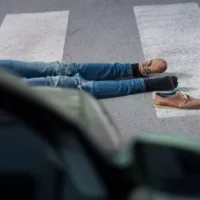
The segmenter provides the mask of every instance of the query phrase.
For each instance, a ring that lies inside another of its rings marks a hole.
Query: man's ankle
[[[146,79],[144,80],[146,85],[146,90],[147,92],[154,91],[164,91],[171,90],[175,89],[178,85],[178,78],[175,76],[166,76],[166,77],[151,79]]]

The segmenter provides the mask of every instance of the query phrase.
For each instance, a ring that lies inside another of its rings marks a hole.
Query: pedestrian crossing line
[[[184,3],[182,4],[159,5],[147,6],[142,6],[134,7],[134,11],[142,45],[145,59],[149,59],[159,57],[166,59],[168,62],[168,69],[165,75],[173,74],[178,76],[179,80],[179,88],[191,95],[196,97],[200,97],[200,34],[200,10],[198,4],[194,3]],[[200,115],[200,110],[180,110],[162,109],[156,108],[156,113],[158,118],[178,117],[192,115]]]
[[[57,12],[32,13],[10,14],[6,15],[4,19],[0,28],[0,59],[15,59],[19,60],[40,61],[49,61],[62,60],[66,34],[68,22],[69,15],[69,11],[63,11]]]

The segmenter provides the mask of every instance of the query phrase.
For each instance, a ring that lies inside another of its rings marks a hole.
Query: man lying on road
[[[21,77],[22,81],[31,86],[45,86],[67,88],[75,88],[83,90],[98,98],[107,98],[127,95],[144,92],[173,90],[178,86],[177,77],[175,76],[167,76],[160,78],[149,79],[145,76],[155,73],[162,73],[166,71],[167,67],[167,62],[162,59],[152,59],[152,60],[134,64],[128,63],[77,63],[55,62],[46,63],[44,62],[25,62],[14,60],[0,60],[0,68],[3,68]],[[200,100],[191,97],[181,92],[175,92],[170,94],[156,93],[154,100],[154,106],[159,107],[169,108],[192,109],[200,108]]]
[[[92,95],[97,98],[105,98],[128,95],[136,93],[143,92],[166,90],[172,90],[178,86],[177,79],[175,76],[167,76],[162,78],[148,79],[143,79],[148,75],[154,73],[163,73],[167,68],[167,64],[165,60],[161,59],[151,59],[153,60],[134,64],[124,63],[76,63],[54,62],[47,63],[41,62],[25,62],[13,60],[0,60],[0,67],[5,69],[21,77],[23,81],[32,86],[44,86],[68,88],[78,88],[84,90],[88,92]]]

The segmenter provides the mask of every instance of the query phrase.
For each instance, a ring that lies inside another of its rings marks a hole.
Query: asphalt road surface
[[[168,60],[169,64],[169,68],[166,74],[174,74],[178,76],[180,80],[180,89],[193,95],[200,95],[200,60],[198,55],[200,46],[200,14],[199,1],[190,2],[186,0],[71,0],[0,0],[0,59],[6,58],[32,60],[42,60],[46,61],[55,60],[62,60],[70,62],[138,62],[148,58],[162,57]],[[200,139],[200,111],[187,111],[159,110],[152,107],[152,93],[147,93],[103,100],[103,102],[110,113],[125,139],[128,141],[137,134],[146,133],[161,133],[182,135],[196,139]]]

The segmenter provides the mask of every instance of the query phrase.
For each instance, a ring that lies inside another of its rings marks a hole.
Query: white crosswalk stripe
[[[32,13],[12,14],[6,15],[2,24],[0,28],[0,59],[15,59],[19,60],[40,61],[49,61],[62,60],[63,52],[64,47],[69,15],[69,11],[63,11],[57,12]]]
[[[168,71],[171,74],[178,75],[179,79],[179,87],[183,89],[183,90],[189,88],[191,91],[188,92],[188,94],[200,97],[200,77],[200,61],[199,57],[200,47],[200,11],[199,6],[195,3],[187,3],[183,4],[179,4],[148,6],[143,6],[135,7],[134,10],[136,17],[138,27],[142,45],[144,53],[146,59],[158,57],[162,57],[168,61],[169,67]],[[186,111],[180,110],[160,109],[156,109],[157,117],[162,118],[175,117],[193,115],[200,115],[199,110]]]

